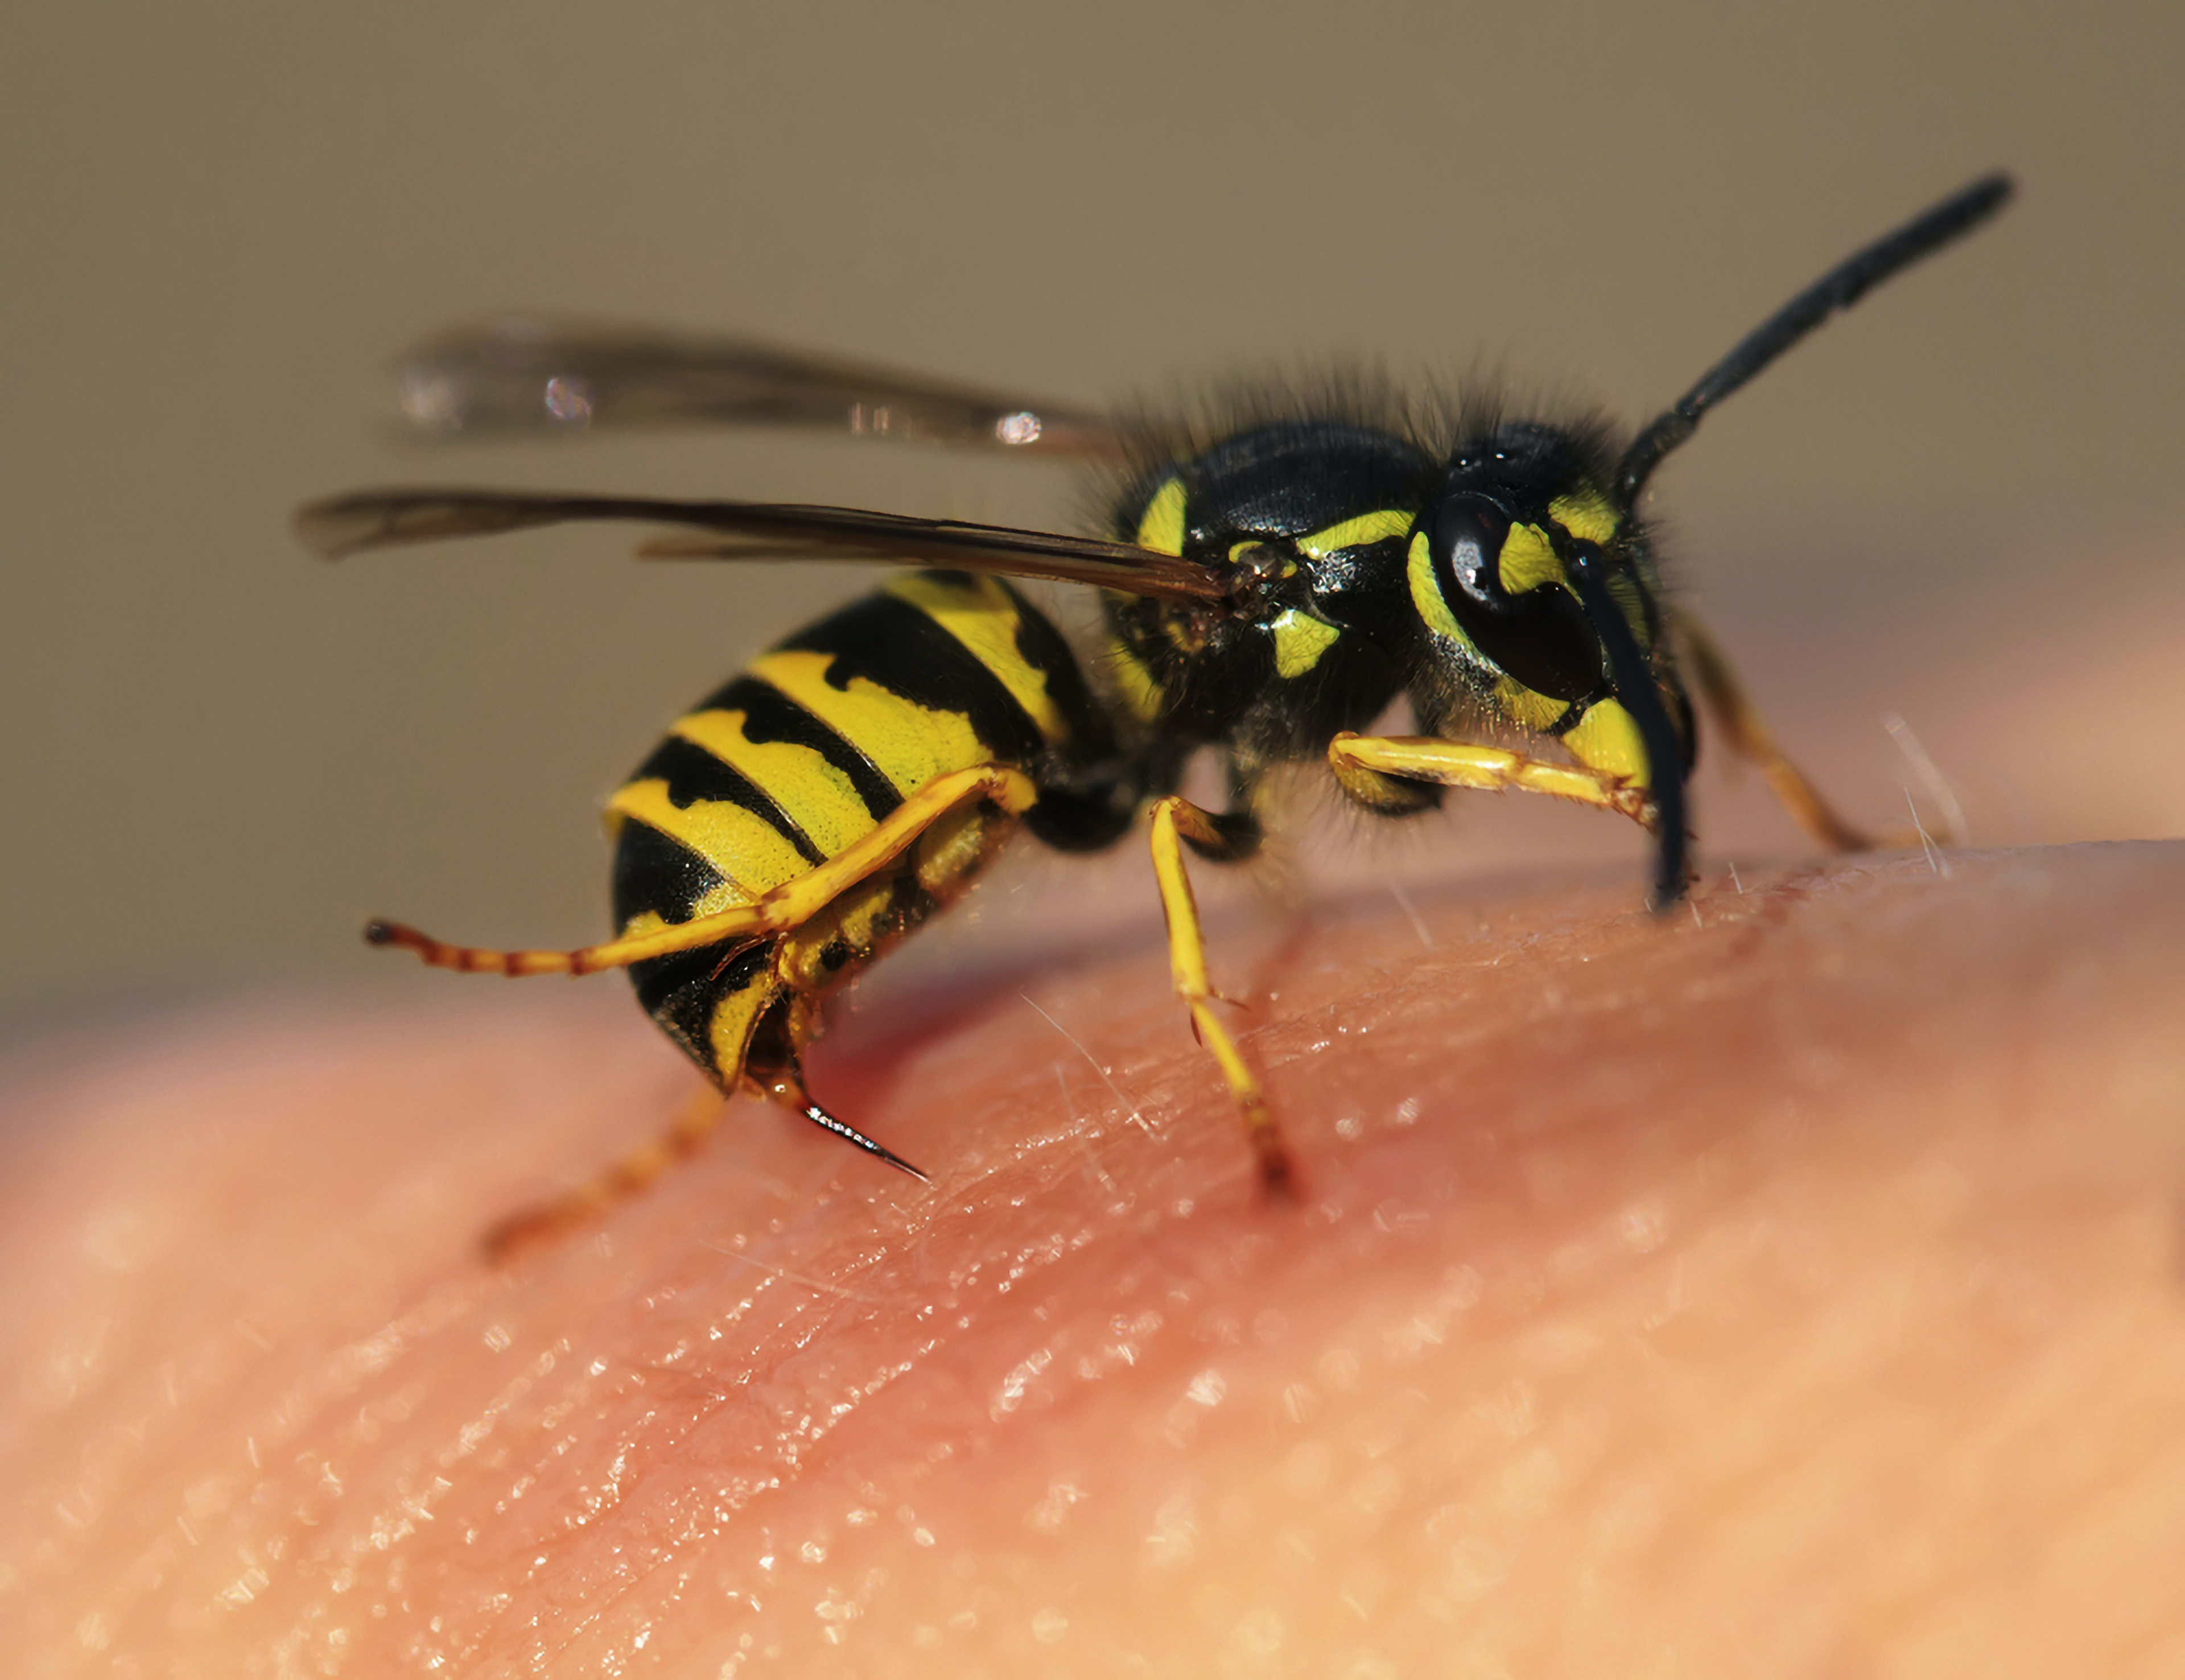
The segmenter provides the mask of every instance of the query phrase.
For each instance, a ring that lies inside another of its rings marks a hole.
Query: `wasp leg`
[[[1719,644],[1690,617],[1679,613],[1675,625],[1703,700],[1736,751],[1753,764],[1780,804],[1817,844],[1833,851],[1870,850],[1875,840],[1841,818],[1804,773],[1783,754],[1765,720],[1747,695]]]
[[[727,1101],[720,1092],[707,1086],[697,1091],[679,1108],[669,1127],[658,1137],[624,1155],[606,1169],[567,1193],[509,1216],[489,1229],[481,1243],[489,1262],[501,1264],[525,1248],[556,1239],[597,1218],[616,1204],[638,1195],[673,1166],[696,1152],[718,1125]]]
[[[677,952],[739,941],[748,943],[793,929],[820,912],[839,895],[896,862],[929,828],[970,800],[984,800],[1015,816],[1033,805],[1037,791],[1029,776],[1009,766],[990,764],[947,773],[922,785],[874,829],[839,853],[744,905],[644,933],[571,951],[500,950],[449,945],[400,924],[374,920],[365,930],[368,942],[410,950],[429,966],[518,977],[544,974],[583,974],[620,967]]]
[[[1493,791],[1523,790],[1566,799],[1619,812],[1652,832],[1657,821],[1655,802],[1645,787],[1626,778],[1582,766],[1535,760],[1506,749],[1422,737],[1368,737],[1345,731],[1334,735],[1327,749],[1328,762],[1345,795],[1359,803],[1384,812],[1413,810],[1422,803],[1417,793],[1403,786],[1407,782]]]
[[[1258,822],[1248,812],[1212,813],[1178,795],[1157,799],[1151,808],[1151,854],[1166,924],[1175,991],[1189,1008],[1195,1036],[1214,1056],[1243,1119],[1263,1183],[1271,1194],[1285,1194],[1292,1180],[1289,1159],[1256,1077],[1210,1006],[1219,996],[1210,983],[1202,924],[1182,856],[1185,845],[1212,862],[1238,861],[1249,855],[1261,839]]]

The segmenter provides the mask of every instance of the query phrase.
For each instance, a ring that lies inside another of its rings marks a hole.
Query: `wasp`
[[[1535,792],[1623,814],[1652,834],[1651,905],[1674,906],[1688,884],[1686,787],[1699,738],[1686,677],[1727,737],[1818,844],[1837,850],[1867,845],[1783,754],[1713,639],[1664,593],[1641,498],[1657,469],[1713,409],[1840,309],[1997,213],[2013,190],[2001,174],[1978,180],[1839,264],[1756,327],[1677,401],[1623,442],[1606,426],[1558,424],[1462,405],[1435,414],[1367,394],[1246,410],[1215,427],[1146,423],[735,340],[520,325],[454,333],[425,346],[400,371],[405,410],[424,429],[459,435],[698,421],[802,427],[1098,462],[1116,486],[1104,532],[1082,536],[819,505],[428,488],[376,489],[312,503],[297,516],[305,541],[327,555],[573,521],[644,522],[679,529],[640,552],[688,558],[879,560],[914,568],[773,648],[682,717],[610,801],[615,937],[578,950],[495,950],[450,944],[395,922],[372,922],[366,937],[446,968],[518,976],[629,969],[645,1010],[722,1091],[762,1094],[897,1169],[918,1169],[811,1097],[800,1063],[826,996],[953,901],[1017,830],[1062,851],[1097,851],[1146,823],[1177,994],[1237,1103],[1264,1183],[1279,1191],[1292,1169],[1259,1080],[1219,1013],[1186,860],[1243,861],[1261,844],[1271,770],[1323,762],[1343,798],[1378,816],[1427,811],[1451,788]],[[1081,653],[1009,579],[1090,585],[1100,593],[1101,645]],[[571,1203],[594,1206],[642,1182],[703,1129],[693,1120]],[[1210,751],[1226,773],[1227,799],[1211,809],[1181,792],[1188,764]],[[1405,700],[1417,734],[1363,733]]]

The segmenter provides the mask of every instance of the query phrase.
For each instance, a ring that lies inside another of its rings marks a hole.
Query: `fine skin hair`
[[[712,1147],[597,1231],[493,1270],[477,1236],[512,1206],[578,1179],[689,1091],[692,1078],[613,990],[442,994],[399,1012],[295,1003],[38,1056],[9,1080],[0,1462],[14,1499],[0,1565],[0,1633],[23,1674],[524,1673],[1203,1673],[2171,1674],[2185,1649],[2174,1561],[2185,1544],[2185,1303],[2179,1260],[2185,846],[2154,844],[1707,870],[1676,918],[1639,911],[1625,870],[1326,904],[1283,942],[1243,940],[1249,1047],[1277,1091],[1302,1169],[1294,1206],[1255,1195],[1222,1090],[1173,1016],[1156,930],[852,1020],[823,1046],[814,1079],[935,1173],[921,1187],[761,1104],[740,1104]]]

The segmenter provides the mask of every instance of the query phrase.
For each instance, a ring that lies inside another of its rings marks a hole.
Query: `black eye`
[[[1499,582],[1498,562],[1510,526],[1509,519],[1490,503],[1468,497],[1450,499],[1436,512],[1428,537],[1442,593],[1453,601],[1459,594],[1494,608],[1506,600]]]
[[[1477,497],[1453,497],[1435,512],[1428,536],[1437,586],[1459,625],[1483,655],[1511,677],[1537,692],[1566,700],[1579,700],[1598,689],[1603,680],[1603,655],[1580,604],[1569,590],[1551,583],[1512,595],[1503,588],[1499,567],[1512,522],[1500,509]]]

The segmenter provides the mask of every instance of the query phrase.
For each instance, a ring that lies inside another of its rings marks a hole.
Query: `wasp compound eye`
[[[1461,497],[1448,500],[1434,515],[1429,535],[1438,584],[1455,611],[1459,596],[1467,597],[1494,611],[1502,610],[1508,600],[1498,578],[1500,556],[1510,527],[1510,519],[1492,504],[1479,498]]]
[[[1603,653],[1543,533],[1530,525],[1514,525],[1496,505],[1476,496],[1451,497],[1433,516],[1429,536],[1437,585],[1456,622],[1483,657],[1505,673],[1540,695],[1566,701],[1583,700],[1601,689],[1606,675]]]

